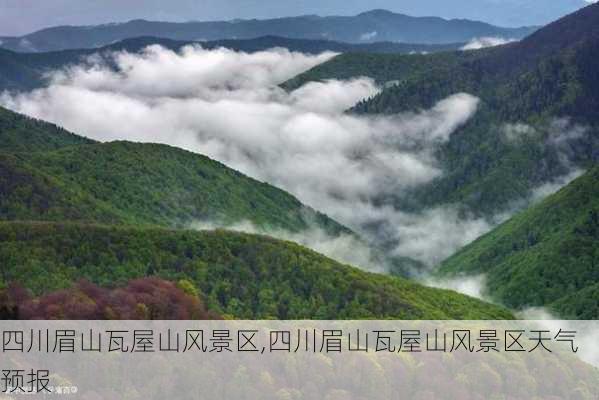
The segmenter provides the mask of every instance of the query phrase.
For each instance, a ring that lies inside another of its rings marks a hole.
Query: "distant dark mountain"
[[[3,38],[1,46],[7,49],[24,52],[40,52],[79,48],[98,48],[128,38],[144,36],[154,36],[176,40],[195,41],[230,39],[245,39],[271,35],[302,39],[332,40],[353,43],[365,43],[383,41],[410,43],[439,44],[466,42],[476,37],[491,36],[520,39],[534,31],[533,27],[511,28],[503,28],[480,22],[467,20],[447,20],[436,17],[413,17],[382,10],[374,10],[354,16],[339,16],[321,17],[312,15],[263,20],[245,20],[177,23],[134,20],[126,23],[91,26],[63,26],[44,29],[21,37]]]
[[[0,90],[31,90],[44,85],[44,74],[49,71],[59,69],[67,65],[80,63],[90,54],[125,50],[129,52],[139,52],[148,45],[157,44],[175,51],[188,44],[198,44],[208,49],[223,47],[238,51],[253,52],[278,47],[310,54],[318,54],[326,51],[360,53],[428,53],[458,49],[462,44],[448,44],[426,45],[385,42],[354,44],[321,40],[297,39],[269,36],[259,38],[242,40],[224,40],[205,42],[192,42],[150,37],[144,37],[128,39],[100,48],[88,49],[78,49],[39,53],[21,53],[8,50],[0,49]]]
[[[260,51],[276,47],[286,48],[291,51],[296,51],[311,54],[317,54],[326,51],[330,51],[346,53],[390,53],[394,54],[423,53],[432,53],[442,51],[447,51],[459,49],[465,43],[455,43],[425,44],[385,41],[370,41],[366,43],[352,43],[321,39],[300,39],[269,35],[250,39],[228,39],[203,42],[198,43],[205,48],[211,48],[224,47],[239,51],[244,51],[249,52]],[[154,40],[150,38],[142,38],[142,40]],[[128,43],[125,39],[124,43]]]
[[[478,51],[463,52],[453,56],[433,55],[427,58],[427,71],[384,92],[376,98],[359,106],[357,110],[367,112],[392,112],[398,110],[429,105],[446,95],[462,90],[493,101],[504,119],[527,118],[533,113],[550,112],[556,116],[584,117],[589,122],[599,122],[599,115],[592,110],[597,109],[599,77],[596,72],[599,64],[599,4],[594,4],[548,25],[521,41]]]
[[[394,3],[393,10],[411,15],[437,15],[449,18],[464,18],[483,21],[500,26],[506,26],[543,25],[574,11],[589,4],[584,0],[556,0],[552,1],[544,0],[469,0],[447,1],[411,0],[404,0]],[[327,6],[332,7],[344,4],[341,0],[327,2]]]

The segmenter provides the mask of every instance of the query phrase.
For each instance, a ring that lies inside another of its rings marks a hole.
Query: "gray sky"
[[[574,10],[589,2],[588,0],[367,0],[180,0],[171,0],[165,1],[149,0],[0,0],[0,35],[7,36],[25,34],[46,27],[60,25],[84,25],[125,21],[138,18],[174,21],[231,19],[238,18],[265,18],[306,14],[333,15],[350,15],[376,8],[381,8],[413,15],[432,15],[450,18],[463,18],[476,19],[504,26],[543,24]]]

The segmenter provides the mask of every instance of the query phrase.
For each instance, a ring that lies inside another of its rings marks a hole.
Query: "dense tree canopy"
[[[457,253],[444,262],[440,270],[441,275],[477,274],[485,273],[490,294],[502,303],[514,308],[547,305],[564,317],[587,319],[599,319],[599,297],[597,293],[599,278],[599,167],[596,167],[541,203],[519,214]]]
[[[127,227],[106,227],[94,225],[59,223],[10,223],[0,223],[0,274],[3,282],[18,282],[37,295],[70,287],[82,278],[104,287],[124,286],[131,280],[149,276],[156,276],[172,281],[186,280],[193,283],[209,310],[238,318],[323,319],[382,318],[417,319],[509,319],[512,315],[502,308],[449,291],[430,288],[399,278],[369,273],[341,264],[291,242],[284,242],[267,237],[223,231],[190,231]]]

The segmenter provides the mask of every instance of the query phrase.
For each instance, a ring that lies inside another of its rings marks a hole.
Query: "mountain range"
[[[86,58],[95,54],[107,54],[118,51],[126,51],[130,53],[137,53],[150,45],[159,45],[165,48],[176,51],[187,45],[198,45],[205,49],[213,49],[222,47],[238,51],[251,52],[262,51],[274,48],[285,48],[291,51],[300,52],[308,54],[317,54],[328,51],[343,53],[355,53],[359,54],[370,53],[428,53],[455,50],[463,46],[463,43],[443,44],[414,44],[387,42],[380,42],[355,44],[322,40],[299,39],[273,36],[265,36],[252,39],[238,40],[221,40],[200,42],[180,41],[155,37],[139,37],[123,40],[100,48],[67,50],[46,52],[22,53],[0,48],[0,90],[22,91],[35,89],[44,86],[47,82],[45,75],[49,72],[85,62]]]
[[[580,0],[562,0],[556,1],[534,0],[461,0],[457,2],[443,2],[415,0],[404,0],[395,7],[410,15],[439,15],[451,18],[465,18],[483,21],[502,26],[544,25],[563,16],[587,5],[590,1]]]
[[[416,56],[384,55],[357,56],[350,54],[341,55],[285,83],[283,87],[291,90],[307,82],[366,75],[388,87],[379,94],[356,105],[350,112],[361,114],[389,114],[427,108],[451,94],[462,92],[473,94],[481,100],[476,115],[438,150],[438,158],[443,165],[444,174],[430,183],[392,200],[394,207],[415,211],[443,205],[459,205],[465,218],[474,215],[494,221],[501,220],[519,210],[524,210],[441,264],[441,275],[447,277],[486,276],[488,294],[496,301],[518,309],[534,306],[548,306],[559,315],[574,318],[597,318],[599,305],[596,286],[598,281],[596,260],[599,243],[597,239],[597,163],[599,159],[599,58],[599,5],[594,4],[552,23],[519,42],[481,50]],[[586,170],[590,171],[536,206],[537,201]]]
[[[450,291],[428,288],[401,278],[369,273],[339,263],[296,244],[262,236],[224,231],[201,231],[186,229],[183,222],[195,220],[250,221],[260,226],[276,227],[293,231],[305,229],[309,222],[332,234],[352,234],[347,228],[303,205],[292,196],[267,184],[256,181],[205,157],[163,145],[118,142],[97,143],[75,135],[53,125],[0,109],[0,252],[2,285],[16,282],[35,295],[48,295],[71,286],[82,279],[107,287],[118,287],[145,276],[188,282],[211,312],[238,318],[322,319],[343,318],[471,319],[484,318],[512,318],[510,311]],[[5,302],[0,308],[7,315],[19,315],[19,305],[8,293],[0,296]]]
[[[476,21],[462,20],[447,20],[436,17],[413,17],[384,10],[375,10],[352,16],[339,16],[321,17],[313,15],[262,20],[244,20],[176,23],[135,20],[124,23],[89,26],[64,26],[48,28],[19,37],[0,37],[0,46],[6,49],[22,52],[43,52],[69,49],[102,47],[124,39],[145,36],[155,36],[160,38],[187,41],[206,41],[226,39],[249,39],[270,35],[300,39],[330,40],[352,43],[367,43],[383,41],[425,44],[442,44],[466,42],[478,37],[500,37],[508,39],[519,39],[534,31],[536,27],[504,28]]]
[[[164,145],[121,142],[100,143],[78,136],[59,127],[0,108],[0,258],[6,260],[0,273],[4,283],[19,281],[36,297],[73,286],[80,278],[107,287],[123,286],[145,276],[190,283],[211,313],[240,318],[512,318],[506,309],[451,292],[422,286],[401,278],[367,273],[321,255],[296,244],[263,236],[223,231],[193,231],[186,223],[195,220],[217,220],[227,223],[246,220],[258,226],[299,232],[314,224],[331,236],[356,234],[334,220],[306,206],[286,192],[243,175],[209,158]],[[346,52],[282,84],[285,89],[295,89],[308,82],[369,76],[383,89],[346,112],[364,116],[419,112],[456,93],[467,93],[480,99],[476,114],[434,151],[442,174],[425,185],[376,200],[386,206],[416,214],[435,207],[457,206],[462,219],[480,218],[497,227],[440,264],[437,279],[484,277],[488,299],[516,310],[545,305],[558,315],[571,318],[598,318],[599,199],[599,113],[599,4],[591,5],[540,29],[520,41],[486,49],[410,55]],[[44,69],[69,65],[94,49],[25,55],[7,50],[1,53],[3,66],[12,66],[13,76],[1,84],[17,90],[39,87]],[[158,39],[141,38],[112,45],[135,51]],[[377,11],[355,17],[379,22],[398,15]],[[336,33],[342,41],[356,34],[349,30]],[[159,39],[166,46],[180,47],[182,43]],[[90,28],[100,33],[120,26]],[[288,32],[301,36],[287,19]],[[321,17],[302,17],[319,22]]]
[[[476,96],[481,100],[476,115],[440,149],[438,156],[446,172],[443,176],[400,201],[404,207],[419,208],[448,203],[464,203],[468,212],[488,217],[509,210],[520,200],[531,196],[533,189],[566,175],[575,167],[585,168],[599,160],[598,115],[595,111],[599,105],[599,81],[597,71],[599,5],[594,4],[547,26],[519,42],[475,51],[454,52],[412,56],[390,55],[370,55],[362,57],[351,54],[343,54],[285,83],[283,87],[291,89],[311,80],[346,79],[355,76],[370,76],[389,87],[379,94],[356,105],[351,111],[360,114],[388,114],[429,108],[437,102],[453,94],[463,92]]]

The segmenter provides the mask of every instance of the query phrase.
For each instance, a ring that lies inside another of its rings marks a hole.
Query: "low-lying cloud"
[[[423,283],[429,286],[445,289],[449,289],[466,295],[490,302],[492,302],[486,292],[486,279],[485,275],[474,275],[476,276],[471,276],[451,278],[425,278]]]
[[[406,213],[398,212],[391,215],[389,220],[391,227],[397,227],[397,237],[398,243],[395,247],[395,255],[412,258],[420,261],[430,267],[437,265],[442,261],[453,254],[456,250],[473,241],[490,230],[493,226],[483,218],[465,218],[460,216],[457,208],[450,206],[441,206],[418,213]]]
[[[538,202],[555,193],[583,174],[584,170],[576,168],[567,174],[562,176],[557,177],[537,187],[532,190],[531,199],[533,203]]]
[[[235,224],[227,225],[212,221],[195,221],[190,224],[190,229],[205,230],[223,229],[246,233],[267,235],[278,239],[290,241],[300,244],[337,261],[366,269],[372,272],[384,273],[388,269],[385,261],[374,253],[372,247],[354,235],[346,234],[334,236],[314,224],[304,231],[298,232],[291,232],[287,230],[270,228],[266,229],[257,226],[249,221],[241,221]]]
[[[452,209],[440,208],[415,215],[402,212],[379,199],[397,195],[410,188],[429,182],[442,174],[434,154],[439,145],[449,140],[451,134],[475,114],[479,99],[467,94],[456,94],[441,101],[429,110],[386,116],[356,116],[343,112],[358,101],[376,94],[380,90],[371,79],[361,78],[348,81],[311,82],[289,93],[281,89],[278,84],[314,66],[332,58],[335,54],[308,55],[277,49],[249,54],[222,49],[208,50],[189,45],[178,53],[156,46],[150,46],[140,54],[116,53],[107,60],[98,56],[91,57],[86,63],[51,74],[49,87],[27,93],[1,96],[1,103],[11,109],[61,125],[72,131],[100,141],[121,140],[165,143],[204,154],[246,174],[288,190],[305,203],[324,212],[374,240],[382,231],[373,234],[367,227],[382,226],[387,239],[395,243],[394,254],[414,258],[431,265],[490,228],[483,221],[462,221]]]
[[[507,124],[502,127],[503,139],[510,145],[518,146],[527,141],[532,141],[541,151],[550,152],[556,155],[556,165],[562,169],[562,174],[532,189],[529,199],[524,199],[523,205],[527,206],[529,202],[535,203],[556,192],[583,174],[584,170],[580,169],[576,161],[581,141],[588,135],[588,127],[573,123],[567,118],[555,118],[544,124],[536,127],[524,123]]]
[[[367,32],[360,35],[360,40],[363,41],[369,41],[373,40],[378,36],[378,32],[377,31],[373,31],[371,32]]]
[[[508,39],[500,37],[478,37],[480,38],[475,38],[459,49],[465,51],[470,50],[474,50],[502,45],[516,41],[516,39]]]

